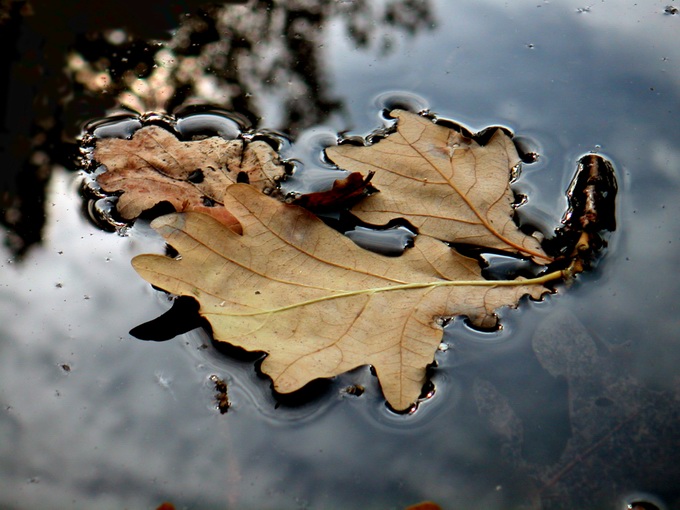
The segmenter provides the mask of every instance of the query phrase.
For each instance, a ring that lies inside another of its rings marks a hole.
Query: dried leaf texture
[[[163,128],[151,125],[138,130],[130,140],[112,138],[99,140],[96,144],[94,155],[95,160],[106,166],[106,171],[98,176],[97,181],[105,192],[122,192],[117,204],[118,211],[124,219],[133,219],[160,202],[166,201],[172,204],[177,211],[198,210],[214,215],[226,224],[239,225],[232,215],[221,207],[206,207],[214,205],[222,205],[224,192],[229,185],[238,182],[248,182],[260,190],[276,187],[276,179],[284,174],[284,169],[279,163],[278,156],[270,146],[260,141],[247,143],[242,140],[228,140],[218,137],[211,137],[203,140],[183,142]]]
[[[537,298],[547,291],[540,281],[489,282],[483,279],[476,261],[462,256],[434,238],[422,237],[400,258],[385,257],[362,249],[301,207],[285,204],[266,196],[250,186],[239,184],[229,187],[224,197],[225,206],[236,216],[244,229],[241,236],[207,215],[195,213],[175,214],[160,217],[151,224],[182,255],[179,261],[158,255],[141,255],[132,260],[135,268],[145,280],[174,294],[193,296],[200,302],[200,313],[211,322],[215,338],[251,351],[268,352],[261,370],[272,378],[275,390],[284,393],[295,391],[316,378],[331,377],[368,363],[374,366],[386,398],[395,410],[404,410],[417,401],[426,380],[426,366],[431,363],[443,335],[436,318],[466,314],[476,325],[493,325],[496,320],[493,311],[501,306],[514,305],[525,293]]]
[[[363,147],[344,145],[326,149],[327,156],[342,169],[365,174],[375,172],[372,182],[380,191],[353,207],[353,212],[363,220],[373,224],[384,224],[397,217],[404,217],[424,234],[441,240],[515,252],[530,256],[542,263],[549,259],[536,239],[521,232],[512,219],[514,197],[510,185],[511,169],[521,162],[511,139],[499,128],[484,147],[454,130],[437,124],[423,116],[395,109],[391,115],[397,119],[397,131],[376,143]]]

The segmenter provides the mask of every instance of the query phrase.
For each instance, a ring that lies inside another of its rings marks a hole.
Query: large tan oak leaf
[[[517,227],[512,218],[514,197],[510,186],[511,170],[521,162],[512,140],[499,128],[484,146],[453,129],[435,124],[430,118],[400,110],[394,110],[390,114],[397,119],[397,130],[378,142],[368,146],[343,145],[326,149],[327,156],[341,168],[365,174],[375,172],[372,182],[380,191],[355,206],[351,211],[364,221],[375,224],[384,224],[397,217],[404,217],[418,229],[420,234],[455,243],[463,243],[521,253],[543,263],[551,259],[544,253],[536,238],[523,234]]]
[[[525,293],[538,299],[545,291],[544,282],[561,276],[557,273],[533,280],[493,282],[482,279],[477,262],[463,256],[431,237],[422,237],[400,257],[391,258],[363,250],[303,208],[279,202],[244,184],[230,186],[224,196],[225,205],[239,220],[244,228],[241,236],[209,216],[198,213],[173,214],[157,218],[151,225],[181,254],[178,260],[159,255],[141,255],[133,258],[133,266],[146,281],[173,294],[192,296],[200,302],[200,313],[210,322],[216,339],[249,350],[269,353],[260,369],[272,378],[274,389],[282,393],[293,392],[316,378],[331,377],[368,363],[374,367],[387,401],[395,410],[405,410],[418,399],[426,379],[426,366],[432,362],[443,333],[436,318],[465,315],[478,326],[495,324],[494,310],[505,305],[515,305]]]
[[[160,127],[151,125],[138,130],[130,140],[111,138],[97,141],[93,159],[106,166],[106,171],[97,177],[97,181],[105,192],[122,192],[117,204],[117,208],[122,217],[129,220],[137,217],[144,211],[163,201],[171,203],[177,211],[197,210],[212,214],[225,223],[240,228],[231,214],[221,207],[206,207],[206,204],[221,206],[226,187],[237,182],[248,182],[260,190],[276,188],[276,180],[284,174],[284,170],[275,151],[263,141],[226,140],[219,137],[212,137],[202,140],[181,142],[172,133]]]

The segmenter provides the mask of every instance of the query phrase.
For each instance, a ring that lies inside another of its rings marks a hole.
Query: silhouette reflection
[[[1,102],[0,150],[5,165],[0,182],[0,223],[8,228],[7,244],[18,259],[34,244],[40,242],[45,218],[45,187],[54,164],[74,168],[75,141],[84,122],[121,108],[136,111],[171,111],[183,105],[211,103],[247,116],[256,127],[263,116],[276,122],[263,127],[277,129],[293,137],[307,127],[323,122],[329,115],[343,111],[342,101],[332,95],[324,69],[324,44],[326,28],[333,22],[344,24],[347,36],[357,47],[382,54],[389,52],[390,41],[400,33],[412,35],[435,25],[429,1],[397,0],[386,2],[316,0],[284,2],[270,0],[236,1],[200,7],[200,2],[186,1],[169,6],[159,0],[141,3],[125,0],[109,11],[99,6],[82,2],[34,5],[29,2],[11,2],[0,7],[0,36],[5,48],[11,49],[7,93]]]

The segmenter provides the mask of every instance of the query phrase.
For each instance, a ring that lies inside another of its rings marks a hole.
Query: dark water
[[[219,50],[192,83],[199,98],[241,113],[258,127],[282,132],[312,149],[332,134],[363,135],[382,125],[381,108],[398,103],[427,108],[476,130],[500,123],[524,138],[541,155],[536,163],[526,166],[516,189],[530,196],[522,214],[548,231],[556,225],[565,207],[564,195],[579,157],[595,149],[614,162],[619,182],[618,227],[598,268],[549,299],[502,312],[504,329],[490,334],[470,331],[461,320],[450,324],[432,377],[436,393],[410,417],[388,412],[374,378],[365,367],[329,383],[304,405],[279,405],[252,363],[218,353],[199,329],[163,343],[141,342],[127,332],[167,310],[170,303],[135,275],[128,261],[137,253],[162,250],[162,244],[142,222],[118,235],[101,231],[85,219],[70,153],[83,123],[112,109],[126,62],[109,51],[125,33],[118,30],[125,22],[138,37],[127,58],[142,62],[159,49],[142,41],[165,37],[178,20],[199,20],[189,45],[162,58],[190,59],[221,39],[208,15],[189,17],[151,2],[139,16],[123,16],[127,2],[111,13],[68,10],[70,18],[22,12],[15,6],[0,30],[12,51],[9,86],[4,102],[0,184],[4,244],[0,249],[0,503],[3,508],[153,508],[165,500],[180,508],[400,508],[428,498],[446,508],[622,508],[641,499],[663,508],[680,508],[680,409],[678,289],[680,150],[677,140],[680,85],[680,16],[665,13],[665,2],[486,2],[396,2],[396,9],[347,0],[325,4],[306,2],[308,16],[300,18],[273,2],[268,33],[262,32],[264,7],[229,6],[222,13],[232,39],[245,42],[224,49],[228,65],[219,66]],[[113,82],[104,95],[73,83],[74,72],[61,71],[70,47],[93,63],[106,49]],[[226,379],[232,407],[224,416],[214,409],[212,374]],[[342,391],[350,384],[364,384],[367,392],[357,397]],[[176,87],[176,103],[192,100],[184,87]]]

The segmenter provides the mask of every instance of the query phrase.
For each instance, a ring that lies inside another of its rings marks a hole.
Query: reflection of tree
[[[125,39],[126,34],[105,34],[98,42],[108,46],[87,54],[80,50],[71,54],[69,66],[78,81],[91,91],[107,91],[118,96],[120,102],[137,111],[160,109],[170,110],[188,102],[208,102],[241,112],[256,120],[266,100],[277,101],[280,107],[278,126],[281,130],[294,135],[301,129],[321,121],[343,105],[330,96],[324,76],[323,47],[324,29],[332,19],[345,22],[348,37],[359,47],[368,47],[374,42],[383,49],[390,47],[391,32],[402,30],[412,34],[433,24],[427,2],[410,0],[393,1],[387,4],[362,0],[347,2],[330,2],[317,0],[278,2],[271,0],[256,0],[243,5],[230,5],[201,11],[185,20],[168,43],[160,47],[147,47],[138,55],[138,42],[125,40],[117,45],[112,41]]]
[[[44,188],[52,163],[71,165],[69,150],[83,123],[121,105],[137,111],[166,110],[193,103],[211,103],[246,115],[256,124],[265,110],[277,125],[267,125],[294,136],[307,127],[324,121],[329,114],[343,110],[341,101],[331,96],[324,72],[324,29],[332,22],[343,23],[348,37],[358,47],[377,52],[390,51],[395,32],[413,34],[434,24],[428,0],[349,1],[299,0],[282,1],[270,0],[235,1],[217,6],[194,8],[189,0],[172,6],[161,0],[138,2],[123,0],[108,8],[81,2],[47,2],[36,5],[23,0],[0,5],[0,32],[4,48],[15,48],[10,71],[13,89],[0,102],[7,110],[0,118],[5,123],[0,150],[9,156],[0,183],[1,222],[10,228],[14,253],[21,254],[32,244],[39,241],[43,220]],[[180,14],[181,22],[170,38],[168,31]]]

